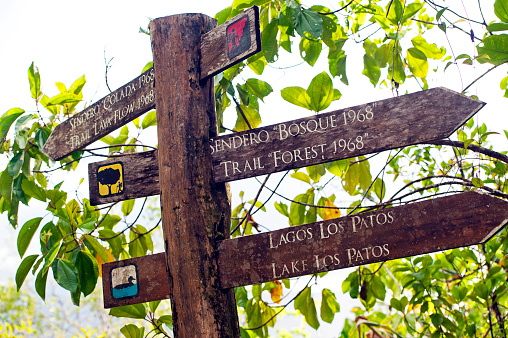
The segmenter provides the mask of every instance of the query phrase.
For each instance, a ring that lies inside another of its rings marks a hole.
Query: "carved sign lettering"
[[[227,135],[216,137],[210,140],[210,147],[212,154],[214,177],[215,182],[226,182],[280,171],[308,166],[401,147],[446,138],[483,107],[485,103],[459,94],[444,88],[436,88],[407,95],[356,106],[283,123]]]
[[[219,246],[219,268],[221,287],[226,288],[254,284],[388,260],[483,243],[503,228],[508,220],[508,202],[472,191],[454,195],[366,213],[355,214],[345,217],[318,222],[255,235],[236,238],[222,241]]]
[[[42,150],[48,157],[54,160],[59,160],[88,145],[96,141],[148,111],[155,108],[154,69],[151,68],[138,77],[128,83],[57,126],[48,139]]]

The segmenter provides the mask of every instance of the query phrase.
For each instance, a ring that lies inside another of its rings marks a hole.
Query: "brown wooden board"
[[[508,219],[508,202],[500,199],[474,192],[467,192],[454,195],[366,213],[357,214],[250,236],[241,237],[222,241],[219,247],[219,267],[221,287],[228,288],[265,282],[400,258],[484,243],[505,226]]]
[[[136,78],[60,124],[55,128],[46,142],[42,151],[50,158],[54,160],[59,160],[88,145],[96,141],[148,111],[155,108],[154,69],[151,68]]]
[[[160,194],[159,179],[159,172],[157,154],[157,150],[128,154],[103,161],[89,164],[88,172],[89,174],[89,188],[90,204],[95,205]]]
[[[212,154],[214,181],[219,182],[230,181],[333,161],[440,139],[446,138],[486,104],[444,88],[436,88],[424,91],[360,105],[274,125],[212,138],[210,144]]]
[[[261,51],[261,40],[259,20],[259,8],[255,6],[248,9],[202,36],[201,41],[201,67],[200,76],[201,80],[208,78],[215,75],[237,63]]]
[[[166,299],[169,299],[169,286],[168,277],[166,269],[166,262],[165,253],[155,254],[102,264],[103,293],[104,299],[104,308],[108,308]]]

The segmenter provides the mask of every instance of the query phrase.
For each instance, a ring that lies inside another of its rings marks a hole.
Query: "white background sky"
[[[153,18],[175,14],[200,12],[211,16],[230,5],[231,1],[220,0],[154,1],[102,1],[92,0],[84,2],[49,0],[0,0],[0,115],[14,107],[20,107],[31,112],[36,108],[30,96],[27,70],[33,60],[41,73],[42,91],[50,97],[59,93],[53,83],[58,80],[69,86],[84,73],[88,82],[84,88],[84,101],[92,103],[108,94],[104,79],[105,62],[104,53],[108,61],[113,57],[108,75],[109,87],[114,90],[137,76],[151,57],[150,41],[148,36],[138,33],[139,27],[146,28],[149,16]],[[279,70],[267,67],[265,71],[268,75],[267,80],[275,89],[261,108],[263,124],[272,124],[311,115],[306,111],[281,100],[280,91],[283,87],[296,85],[306,88],[317,71],[306,65],[294,68]],[[333,103],[328,110],[333,110],[390,97],[394,94],[388,89],[374,89],[366,77],[360,74],[363,67],[361,47],[349,41],[345,47],[348,54],[348,75],[351,86],[347,87],[334,78],[334,84],[344,95],[342,99]],[[475,94],[488,103],[477,116],[477,120],[502,133],[502,129],[508,129],[506,103],[499,88],[499,81],[507,73],[493,72],[476,85],[470,93]],[[12,280],[20,261],[15,244],[16,233],[9,225],[4,214],[0,218],[2,233],[0,240],[0,285]],[[429,87],[444,86],[458,92],[475,77],[483,73],[487,68],[477,65],[460,67],[463,80],[462,85],[455,66],[447,70],[446,76],[442,76],[442,70],[430,78]],[[455,55],[463,53],[475,54],[474,46],[466,36],[459,34],[450,36],[454,44]],[[287,226],[287,219],[278,216],[271,201],[268,216],[261,216],[256,221],[274,228]],[[237,196],[240,190],[246,190],[246,199],[252,199],[259,184],[253,179],[232,183],[233,196]],[[345,276],[343,271],[329,273],[324,284],[340,295],[340,285]],[[291,179],[279,191],[292,198],[308,186]],[[75,190],[81,177],[86,176],[86,165],[82,163],[78,174],[66,178],[65,188],[70,191]],[[317,333],[310,329],[314,336],[328,337],[340,329],[337,319],[332,325],[324,325]],[[283,67],[299,63],[301,59],[281,53],[281,58],[275,67]],[[43,211],[24,207],[20,210],[20,224]],[[434,29],[433,42],[450,50],[440,31]],[[507,145],[504,135],[494,136],[499,150],[503,150]],[[414,81],[408,79],[404,91],[414,92],[419,90]],[[476,1],[469,1],[468,10],[472,16],[478,15]],[[322,71],[327,69],[324,49],[321,59],[315,67]],[[337,2],[327,0],[320,2],[334,9],[340,8]],[[339,194],[339,183],[329,185],[329,192]],[[488,21],[493,19],[492,9],[485,7],[484,12]],[[268,185],[274,187],[280,175],[273,175]],[[80,190],[84,196],[88,195],[86,180]],[[52,183],[58,183],[62,176],[51,176]],[[256,77],[253,73],[245,72],[243,78]],[[349,308],[348,303],[340,302],[344,312]],[[371,165],[374,176],[380,170]],[[229,127],[233,126],[234,118],[229,120]],[[259,200],[264,200],[268,194],[264,193]],[[237,198],[232,205],[239,204]],[[381,162],[385,161],[386,156],[382,156]],[[33,251],[39,245],[33,245]]]

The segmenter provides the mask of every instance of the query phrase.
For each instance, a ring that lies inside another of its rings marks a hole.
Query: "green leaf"
[[[23,109],[19,108],[13,108],[4,113],[0,119],[0,140],[6,138],[8,132],[11,126],[18,117],[22,115],[25,111]]]
[[[362,72],[362,74],[368,77],[371,83],[375,86],[376,86],[379,80],[381,74],[381,70],[380,69],[377,65],[375,59],[371,56],[367,54],[365,54],[363,59],[364,61],[364,69]]]
[[[141,303],[142,304],[137,304],[119,307],[112,308],[108,314],[116,317],[119,317],[139,319],[144,319],[146,316],[146,307]]]
[[[32,267],[39,255],[35,254],[36,255],[32,255],[25,257],[19,266],[17,270],[15,278],[18,293],[28,273],[31,269]]]
[[[122,207],[121,209],[124,216],[125,216],[129,215],[132,211],[134,207],[135,201],[134,199],[130,199],[132,200],[127,200],[122,202]]]
[[[61,93],[49,99],[47,103],[48,106],[58,105],[62,104],[71,103],[77,103],[81,101],[81,99],[78,95],[71,93]]]
[[[10,202],[11,200],[13,184],[13,179],[9,173],[7,168],[6,170],[5,170],[1,173],[0,178],[0,195],[4,198],[6,202]]]
[[[69,92],[77,95],[81,92],[86,82],[86,80],[85,75],[83,75],[75,81],[71,86],[69,89]]]
[[[428,70],[429,65],[428,64],[426,55],[420,50],[416,48],[412,47],[407,50],[407,57],[408,65],[411,71],[415,77],[425,78],[427,76]]]
[[[45,202],[46,200],[46,195],[45,191],[34,182],[33,182],[29,180],[23,180],[21,185],[24,192],[28,195],[35,198],[40,201]]]
[[[273,92],[273,90],[271,86],[266,82],[261,80],[251,78],[247,80],[245,84],[249,91],[249,92],[253,93],[259,98],[263,101],[264,97],[268,96],[269,94]]]
[[[293,225],[300,225],[304,223],[305,212],[306,206],[295,202],[307,203],[307,195],[305,194],[300,194],[294,198],[294,202],[291,203],[290,208],[289,216],[290,224]]]
[[[11,177],[16,178],[18,175],[20,171],[23,164],[24,157],[23,156],[23,152],[18,152],[9,162],[8,167],[7,165],[8,171]]]
[[[42,266],[42,271],[47,271],[52,265],[58,254],[62,245],[63,240],[58,240],[60,241],[55,242],[53,246],[51,248],[47,253],[45,257],[45,261],[43,267]]]
[[[293,87],[287,87],[281,90],[281,95],[283,99],[291,103],[304,108],[311,110],[310,103],[311,99],[308,94],[306,90],[300,87],[295,86]]]
[[[104,248],[95,238],[90,235],[84,235],[85,240],[91,245],[96,252],[101,258],[104,262],[108,262],[109,260],[108,256],[105,249]]]
[[[142,125],[142,129],[146,129],[151,126],[156,126],[157,122],[156,115],[156,111],[154,110],[152,111],[151,111],[143,118]]]
[[[508,61],[508,34],[501,34],[499,35],[494,35],[485,37],[481,43],[477,47],[478,54],[485,55],[489,58],[485,61],[494,65],[498,65]]]
[[[504,31],[508,30],[508,23],[501,23],[495,22],[497,23],[492,23],[488,25],[487,30],[490,32]]]
[[[440,314],[436,313],[432,315],[431,316],[431,320],[433,325],[437,328],[439,328],[441,325],[443,321],[443,316]]]
[[[309,184],[310,184],[310,177],[306,174],[302,172],[296,172],[290,175],[294,178],[300,180]]]
[[[127,338],[143,338],[144,336],[144,327],[138,328],[136,325],[132,324],[127,324],[120,329],[120,332]]]
[[[148,303],[150,311],[153,313],[157,312],[156,311],[156,310],[161,302],[161,300],[157,300],[159,301],[153,301]]]
[[[388,5],[389,9],[388,15],[387,17],[390,22],[394,25],[397,26],[401,20],[402,18],[403,12],[404,10],[402,5],[401,0],[392,0],[394,1],[390,1]]]
[[[484,184],[482,180],[476,177],[473,177],[471,181],[472,181],[473,185],[480,188],[484,186]]]
[[[328,108],[334,97],[334,93],[333,84],[332,80],[326,72],[322,72],[313,78],[307,90],[308,97],[310,97],[310,108],[315,111],[318,112]]]
[[[173,323],[172,315],[164,315],[158,318],[158,320],[167,325],[172,325]]]
[[[79,251],[77,255],[75,264],[76,266],[79,278],[81,291],[85,297],[92,293],[95,288],[99,274],[98,265],[96,260],[89,252],[85,251]]]
[[[408,19],[412,17],[423,7],[424,3],[425,2],[419,3],[415,2],[405,6],[404,11],[404,13],[402,19],[402,23],[406,22]]]
[[[508,23],[508,0],[496,0],[494,4],[494,12],[497,17],[502,21],[506,23]]]
[[[40,224],[42,217],[38,217],[30,220],[25,223],[22,227],[18,235],[17,244],[18,252],[21,258],[23,257],[36,231]]]
[[[252,128],[257,128],[261,123],[261,117],[258,111],[251,105],[248,106],[240,105],[240,107],[249,123]],[[235,125],[235,131],[242,131],[250,129],[245,120],[241,114],[239,108],[237,107],[237,119]]]
[[[324,165],[322,164],[317,164],[319,165],[315,165],[307,167],[306,166],[306,170],[310,177],[315,183],[319,182],[320,178],[326,174],[326,170]]]
[[[270,63],[274,62],[278,56],[278,44],[277,37],[279,29],[278,30],[277,19],[273,20],[263,29],[261,42],[262,48],[263,53],[267,62]]]
[[[277,211],[278,211],[283,215],[287,217],[289,217],[289,214],[287,205],[281,202],[275,202],[274,205]]]
[[[301,37],[307,39],[311,38],[318,39],[322,36],[323,32],[321,15],[312,10],[307,9],[303,9],[294,16],[294,25],[296,30]]]
[[[43,127],[36,130],[35,135],[35,142],[39,149],[42,149],[44,146],[51,133],[49,129],[47,127]]]
[[[310,66],[314,66],[320,55],[322,49],[322,45],[321,41],[307,40],[309,39],[302,38],[299,45],[300,55],[304,61],[306,61]]]
[[[334,320],[335,313],[340,312],[340,306],[336,299],[336,298],[333,292],[326,288],[322,289],[322,298],[321,307],[320,311],[322,320],[330,324]]]
[[[438,60],[445,56],[445,52],[446,52],[444,48],[439,49],[436,45],[437,44],[431,44],[427,43],[425,39],[421,36],[417,36],[411,40],[414,47],[424,53],[427,58],[430,58]]]
[[[295,309],[301,311],[299,312],[303,314],[306,321],[311,327],[317,330],[320,325],[317,315],[317,313],[314,301],[311,295],[311,287],[306,287],[299,296],[295,298],[294,305]]]
[[[55,279],[58,284],[63,288],[71,292],[76,292],[79,284],[78,277],[78,272],[75,266],[70,261],[63,259],[56,259],[56,270],[54,270]]]
[[[375,182],[373,187],[374,189],[374,191],[379,200],[382,201],[385,195],[386,191],[386,187],[384,182],[381,178],[377,178]]]
[[[37,67],[34,66],[34,62],[32,62],[32,63],[28,70],[28,76],[30,87],[31,95],[33,99],[38,99],[42,93],[41,94],[40,87],[41,83],[40,79],[40,75]]]
[[[41,269],[36,277],[35,286],[36,291],[40,297],[44,300],[45,300],[45,293],[46,289],[47,275],[48,275],[47,270]]]

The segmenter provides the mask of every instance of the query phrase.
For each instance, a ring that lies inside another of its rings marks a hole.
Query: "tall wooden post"
[[[212,165],[208,139],[217,135],[213,80],[199,81],[200,67],[200,41],[202,35],[216,26],[215,19],[199,14],[182,14],[153,20],[150,27],[155,76],[158,141],[159,147],[159,176],[160,180],[162,220],[166,252],[175,337],[240,337],[235,298],[233,289],[220,290],[219,282],[216,241],[229,234],[230,220],[230,203],[226,184],[215,184],[212,177]]]

